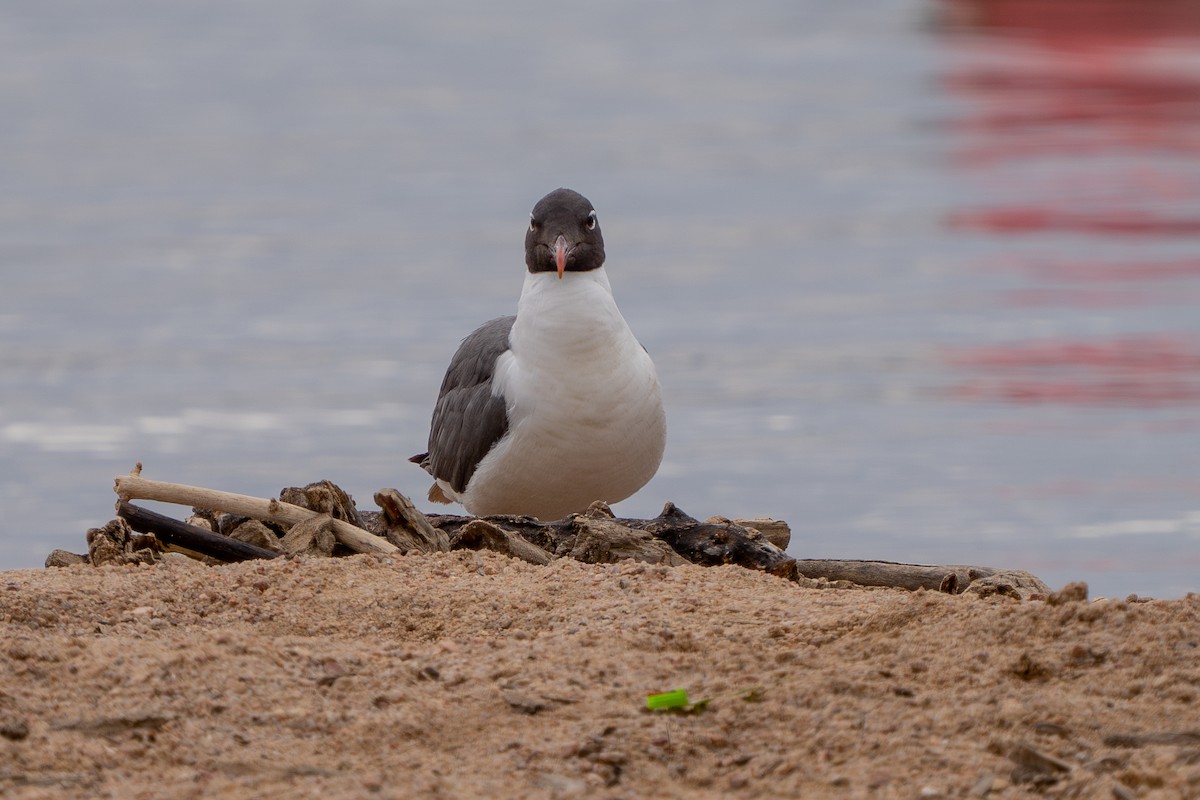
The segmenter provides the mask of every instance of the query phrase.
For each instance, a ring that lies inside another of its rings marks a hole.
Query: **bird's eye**
[[[586,224],[587,230],[595,230],[597,223],[597,218],[596,213],[593,209],[589,214],[587,218]]]
[[[533,231],[537,230],[538,223],[531,213],[530,222],[530,230]]]

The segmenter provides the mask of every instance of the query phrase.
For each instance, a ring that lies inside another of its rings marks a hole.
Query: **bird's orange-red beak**
[[[567,254],[567,243],[564,236],[559,235],[555,244],[555,258],[558,276],[561,281],[566,266]]]

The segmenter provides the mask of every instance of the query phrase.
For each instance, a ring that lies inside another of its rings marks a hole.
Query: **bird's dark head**
[[[594,208],[586,198],[571,189],[560,188],[546,195],[533,208],[526,237],[526,262],[529,273],[556,272],[561,280],[564,271],[581,272],[600,269],[605,259],[603,239]]]

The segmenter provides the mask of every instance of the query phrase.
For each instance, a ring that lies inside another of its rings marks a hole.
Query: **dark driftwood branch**
[[[143,533],[154,533],[164,545],[196,553],[228,562],[279,557],[280,553],[243,542],[174,519],[121,500],[118,506],[118,516],[127,521],[133,530]]]
[[[789,578],[795,579],[794,560],[759,533],[731,522],[699,522],[668,501],[660,515],[652,520],[642,521],[645,525],[638,527],[666,541],[687,560],[705,566],[735,564]]]

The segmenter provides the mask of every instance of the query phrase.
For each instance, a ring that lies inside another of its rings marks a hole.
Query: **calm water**
[[[0,19],[0,568],[39,566],[51,548],[83,549],[84,530],[112,517],[111,477],[143,460],[149,477],[263,495],[320,478],[336,480],[369,508],[372,491],[389,485],[422,499],[428,480],[405,457],[422,449],[440,375],[458,340],[480,321],[512,311],[522,282],[522,234],[530,205],[552,187],[572,186],[595,201],[605,227],[610,275],[625,314],[660,366],[672,433],[661,474],[619,512],[652,516],[669,498],[694,515],[773,515],[793,524],[795,555],[1003,565],[1031,570],[1054,584],[1087,579],[1094,594],[1176,596],[1200,587],[1200,23],[1190,5],[1093,4],[1091,18],[1038,17],[1033,3],[603,3],[565,11],[560,4],[142,3],[8,5]]]

